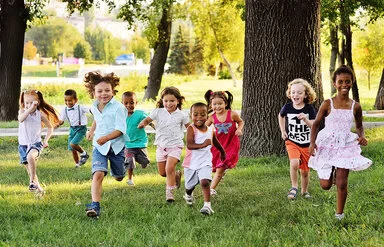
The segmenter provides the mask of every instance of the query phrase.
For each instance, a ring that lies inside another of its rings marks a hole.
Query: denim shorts
[[[124,165],[124,148],[117,154],[116,155],[111,147],[107,155],[103,155],[95,148],[93,149],[92,164],[92,175],[96,172],[100,171],[104,172],[104,175],[107,175],[108,171],[108,159],[110,163],[111,172],[111,176],[115,178],[124,178],[126,173],[126,171]]]
[[[19,145],[18,148],[20,160],[20,164],[24,164],[24,165],[28,164],[27,160],[27,156],[30,151],[30,150],[34,149],[38,151],[38,156],[39,156],[43,148],[43,146],[42,142],[36,142],[36,143],[29,145]]]

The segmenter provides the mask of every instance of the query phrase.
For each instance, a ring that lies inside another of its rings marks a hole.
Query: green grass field
[[[125,180],[119,183],[107,175],[103,184],[102,213],[99,220],[93,220],[85,216],[85,204],[90,202],[90,189],[91,185],[90,162],[75,170],[70,154],[66,149],[66,136],[53,137],[50,142],[50,147],[43,152],[38,162],[38,176],[46,191],[45,196],[41,198],[28,191],[28,179],[25,169],[18,164],[17,141],[15,137],[0,137],[0,220],[1,224],[0,239],[0,246],[384,246],[384,185],[383,181],[384,171],[384,127],[365,131],[370,144],[363,148],[363,155],[373,160],[374,165],[367,170],[359,172],[351,172],[349,179],[349,194],[345,210],[346,218],[340,222],[334,220],[336,188],[324,192],[318,184],[317,173],[311,172],[310,191],[313,197],[310,201],[300,197],[294,201],[288,201],[285,197],[290,186],[288,160],[285,156],[281,157],[241,158],[236,168],[229,171],[223,182],[218,186],[218,196],[212,198],[212,206],[215,211],[214,215],[207,217],[202,216],[199,211],[203,203],[201,188],[195,190],[196,202],[191,208],[182,200],[183,186],[177,191],[175,203],[170,205],[165,202],[165,179],[157,175],[156,165],[153,161],[148,169],[137,168],[135,178],[136,187],[128,187]],[[149,150],[150,158],[154,161],[154,146],[150,145]],[[84,141],[83,145],[89,152],[91,148],[90,143]]]

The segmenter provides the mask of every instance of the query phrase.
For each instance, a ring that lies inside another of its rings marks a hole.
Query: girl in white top
[[[21,93],[19,102],[20,108],[18,116],[19,126],[18,134],[19,138],[19,147],[20,163],[25,165],[29,178],[30,185],[28,189],[32,192],[44,192],[39,183],[36,171],[36,160],[43,148],[49,147],[48,142],[52,134],[54,126],[58,126],[59,120],[55,109],[50,105],[44,101],[43,96],[38,90],[28,90]],[[41,136],[42,124],[44,124],[48,129],[45,139],[42,141]]]
[[[212,124],[209,128],[205,124],[208,118],[208,105],[199,102],[192,105],[190,112],[193,124],[190,125],[187,129],[187,144],[186,155],[183,163],[185,178],[185,185],[186,191],[184,197],[188,205],[192,205],[194,201],[193,194],[196,185],[200,183],[203,192],[204,200],[204,205],[200,211],[202,214],[207,215],[214,213],[211,207],[210,196],[210,183],[212,180],[212,157],[211,148],[213,144],[219,151],[221,160],[225,160],[226,154],[223,148],[217,138],[215,132],[215,128]]]
[[[187,114],[181,111],[182,104],[185,99],[177,88],[173,87],[166,87],[161,93],[161,98],[157,103],[157,108],[153,110],[150,115],[139,123],[138,128],[143,128],[153,121],[156,121],[156,135],[154,144],[157,145],[156,155],[156,159],[158,167],[158,171],[161,176],[166,177],[166,199],[169,203],[174,201],[174,189],[179,188],[180,186],[181,174],[180,170],[176,172],[176,166],[180,159],[182,150],[184,146],[183,137],[184,139],[184,126],[186,129],[189,125],[189,118]]]

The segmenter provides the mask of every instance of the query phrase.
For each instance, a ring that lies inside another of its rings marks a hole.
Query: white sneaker
[[[192,205],[194,203],[194,199],[193,195],[191,195],[185,194],[183,197],[185,200],[187,204],[188,205]]]
[[[127,183],[128,185],[133,186],[135,185],[133,181],[132,180],[128,180]]]
[[[336,219],[340,221],[341,220],[343,219],[345,215],[343,214],[345,213],[339,214],[336,213],[335,216]]]
[[[216,196],[217,195],[217,191],[214,189],[210,189],[210,195],[212,196]]]
[[[203,206],[200,211],[200,213],[202,213],[204,215],[210,215],[214,213],[214,212],[211,208],[207,206]]]

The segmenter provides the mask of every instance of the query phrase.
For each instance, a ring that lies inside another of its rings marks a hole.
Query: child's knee
[[[332,181],[326,180],[321,179],[320,182],[320,186],[323,188],[321,189],[328,190],[332,187]]]
[[[210,186],[210,181],[206,179],[202,179],[200,182],[202,188],[209,188]]]
[[[121,181],[125,178],[123,177],[115,177],[115,180],[120,182]]]

